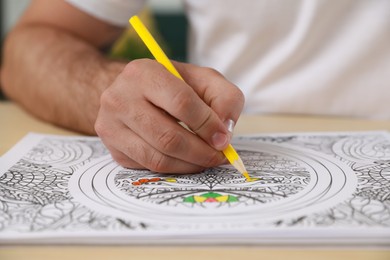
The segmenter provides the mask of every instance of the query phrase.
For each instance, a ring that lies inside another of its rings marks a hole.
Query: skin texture
[[[15,28],[7,37],[4,48],[1,80],[5,94],[37,117],[57,125],[91,135],[99,135],[115,160],[122,165],[130,168],[149,169],[156,172],[183,173],[197,172],[205,168],[215,166],[225,162],[225,158],[220,151],[228,145],[231,135],[225,126],[228,119],[237,121],[244,103],[242,92],[215,70],[184,63],[173,62],[185,82],[174,77],[160,64],[153,60],[145,59],[135,60],[128,63],[111,60],[105,57],[100,50],[109,45],[120,35],[123,29],[107,24],[84,13],[61,0],[34,0]],[[192,131],[191,132],[179,125],[178,121],[184,122]]]

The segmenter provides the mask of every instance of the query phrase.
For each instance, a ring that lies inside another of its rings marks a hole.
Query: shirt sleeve
[[[128,21],[130,17],[138,13],[142,9],[145,4],[146,0],[65,0],[70,4],[96,18],[104,21],[114,25],[123,27],[128,25]]]

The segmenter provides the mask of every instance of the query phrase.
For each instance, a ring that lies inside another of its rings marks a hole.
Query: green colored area
[[[221,194],[212,192],[208,192],[208,193],[203,194],[200,196],[207,198],[216,198],[222,196]]]
[[[182,202],[189,203],[214,203],[212,202],[221,203],[225,203],[238,202],[239,200],[236,196],[230,195],[223,195],[219,193],[212,192],[208,192],[200,195],[192,195],[184,198]]]
[[[227,202],[238,202],[239,201],[237,197],[232,195],[228,195],[228,198]]]
[[[190,196],[188,197],[187,197],[183,199],[183,202],[188,203],[196,203],[194,196]]]

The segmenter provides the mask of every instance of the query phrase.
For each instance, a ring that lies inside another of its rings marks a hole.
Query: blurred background
[[[182,61],[186,61],[186,47],[187,21],[185,17],[182,2],[181,0],[148,0],[147,8],[142,12],[141,16],[147,25],[158,39],[171,59]],[[113,46],[107,53],[111,57],[130,60],[131,59],[145,57],[151,57],[149,53],[144,46],[139,40],[132,30],[128,30],[124,34]],[[2,47],[3,40],[30,2],[30,0],[0,0],[0,30],[1,36],[0,47]],[[3,95],[0,87],[0,99],[4,99]]]

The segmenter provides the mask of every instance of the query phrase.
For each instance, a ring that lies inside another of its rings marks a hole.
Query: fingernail
[[[227,119],[229,120],[224,121],[224,123],[227,129],[230,133],[233,133],[235,125],[235,122],[231,119]]]
[[[220,150],[222,150],[227,144],[229,139],[227,135],[223,133],[217,132],[212,137],[212,143],[215,149]]]

